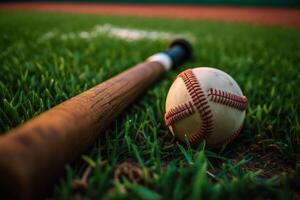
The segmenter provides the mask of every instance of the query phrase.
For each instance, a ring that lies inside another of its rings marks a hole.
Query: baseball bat
[[[172,68],[180,65],[192,56],[192,49],[190,43],[184,39],[176,39],[171,43],[166,51],[155,54],[145,61],[90,89],[54,107],[5,134],[0,137],[0,193],[4,199],[32,199],[42,197],[64,168],[67,163],[73,160],[86,150],[119,114],[139,95],[167,71]]]

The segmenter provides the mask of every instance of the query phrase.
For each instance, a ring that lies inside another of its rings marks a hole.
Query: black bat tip
[[[170,57],[172,61],[172,67],[176,67],[175,68],[181,65],[186,61],[192,57],[192,47],[190,43],[186,39],[182,38],[180,38],[173,40],[168,46],[168,48],[166,52],[165,53],[170,56]]]
[[[184,49],[185,53],[185,59],[189,59],[191,58],[193,53],[192,53],[193,51],[191,43],[186,39],[184,38],[177,38],[173,40],[172,40],[168,46],[168,50],[177,45],[181,46]]]

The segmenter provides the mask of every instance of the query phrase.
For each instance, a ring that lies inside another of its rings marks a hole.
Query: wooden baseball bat
[[[108,126],[130,103],[165,72],[173,67],[181,64],[191,56],[192,50],[189,42],[183,39],[176,39],[169,46],[168,50],[153,55],[145,61],[94,87],[60,104],[32,119],[0,137],[0,195],[6,199],[30,199],[42,197],[64,168],[66,164],[74,159],[84,152]]]

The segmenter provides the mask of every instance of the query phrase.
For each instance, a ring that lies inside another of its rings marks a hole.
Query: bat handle
[[[164,67],[166,71],[171,70],[169,69],[175,68],[181,65],[186,61],[192,57],[192,46],[186,39],[180,38],[172,41],[165,52],[163,52],[155,54],[147,59],[147,61],[153,61],[161,63]]]
[[[180,39],[176,39],[171,42],[166,52],[165,52],[172,60],[173,66],[171,67],[177,67],[181,65],[186,61],[192,57],[192,48],[191,44],[185,39],[181,38]]]

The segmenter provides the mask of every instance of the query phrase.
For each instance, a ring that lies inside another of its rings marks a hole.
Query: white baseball
[[[217,69],[205,67],[199,67],[201,68],[188,69],[178,75],[169,90],[166,101],[166,106],[165,121],[166,125],[170,130],[173,135],[183,141],[188,141],[193,144],[205,140],[208,147],[217,147],[230,142],[238,136],[242,128],[247,104],[247,98],[243,94],[240,88],[234,79],[223,71]]]

